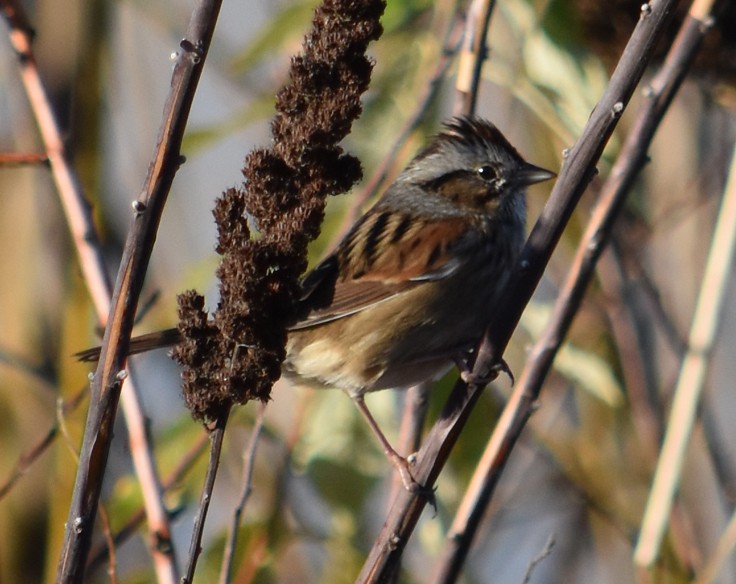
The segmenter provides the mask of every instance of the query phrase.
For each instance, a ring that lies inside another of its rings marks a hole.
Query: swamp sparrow
[[[515,264],[525,236],[525,187],[555,177],[554,173],[526,163],[494,125],[476,117],[458,117],[446,123],[445,130],[411,161],[377,203],[359,219],[335,250],[305,277],[299,308],[300,320],[290,328],[283,374],[306,384],[343,389],[351,396],[377,436],[390,461],[398,469],[407,488],[415,487],[406,461],[390,445],[364,403],[364,393],[392,387],[405,387],[443,375],[456,362],[462,369],[468,352],[477,344],[493,314],[498,295]],[[131,339],[131,354],[178,343],[179,331],[172,329]],[[77,355],[83,360],[96,360],[100,350],[90,350]]]

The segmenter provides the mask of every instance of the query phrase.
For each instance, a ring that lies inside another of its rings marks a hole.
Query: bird
[[[365,403],[366,393],[391,388],[404,388],[441,377],[456,364],[464,375],[469,373],[466,361],[495,314],[499,296],[515,267],[525,236],[527,186],[556,177],[555,173],[526,162],[494,124],[477,116],[457,116],[445,122],[442,130],[409,163],[377,201],[356,222],[334,250],[304,277],[297,309],[298,319],[289,329],[282,374],[293,382],[319,387],[342,389],[352,398],[408,490],[416,489],[409,462],[392,447]],[[177,344],[182,339],[176,328],[131,338],[129,354]],[[78,353],[79,360],[90,361],[99,358],[99,347]]]

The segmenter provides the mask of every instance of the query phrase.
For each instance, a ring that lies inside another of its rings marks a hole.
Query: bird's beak
[[[554,172],[536,166],[526,162],[523,167],[515,173],[512,180],[516,184],[520,186],[527,186],[551,179],[557,176]]]

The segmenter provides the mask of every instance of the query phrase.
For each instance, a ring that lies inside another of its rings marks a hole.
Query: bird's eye
[[[489,181],[497,178],[497,174],[496,169],[492,166],[488,165],[484,165],[477,169],[477,174],[484,180]]]

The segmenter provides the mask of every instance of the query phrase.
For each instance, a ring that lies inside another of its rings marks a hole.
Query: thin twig
[[[79,453],[74,442],[71,437],[67,428],[65,415],[64,402],[62,398],[57,398],[56,403],[56,418],[59,434],[63,440],[63,443],[78,466],[79,461]]]
[[[640,19],[613,74],[608,87],[593,111],[577,144],[571,149],[550,197],[522,252],[519,264],[499,303],[498,313],[479,348],[472,371],[479,378],[488,377],[493,364],[498,362],[524,309],[539,281],[555,246],[585,188],[595,173],[595,165],[638,83],[653,53],[654,47],[675,4],[674,0],[662,0],[644,5]],[[439,418],[425,440],[413,471],[415,479],[429,489],[433,486],[463,426],[482,391],[482,387],[458,381]],[[399,557],[427,501],[426,492],[410,493],[406,491],[399,494],[359,576],[358,582],[379,582]],[[527,400],[516,423],[519,431],[531,414],[533,402]]]
[[[648,100],[639,115],[623,147],[619,158],[603,188],[570,270],[560,291],[552,314],[545,330],[533,348],[515,390],[494,431],[446,538],[446,544],[435,571],[435,582],[454,582],[465,560],[471,544],[511,450],[522,427],[513,425],[513,421],[524,414],[516,409],[535,402],[538,398],[545,378],[581,304],[586,289],[595,272],[596,263],[612,233],[614,222],[634,181],[646,162],[648,148],[659,124],[681,84],[703,38],[703,32],[699,26],[686,23],[673,46],[661,71],[646,90]]]
[[[194,580],[194,575],[198,558],[202,550],[201,545],[204,527],[218,470],[225,430],[230,412],[228,407],[217,420],[214,427],[210,432],[210,438],[211,446],[208,466],[199,506],[195,520],[189,552],[186,574],[181,580],[181,584],[191,584]]]
[[[11,27],[11,39],[21,61],[21,77],[45,147],[47,158],[67,220],[83,274],[100,322],[104,322],[109,312],[112,288],[98,233],[95,228],[90,206],[82,191],[80,183],[69,161],[60,130],[38,71],[31,45],[33,34],[22,7],[17,0],[2,0],[0,4]],[[147,514],[150,547],[159,582],[173,584],[178,578],[173,547],[158,546],[157,542],[171,539],[167,512],[162,501],[160,483],[153,455],[153,449],[146,431],[145,419],[135,386],[131,381],[123,391],[122,405],[126,421],[134,466],[140,483]],[[89,522],[90,531],[94,522]]]
[[[109,306],[111,284],[102,253],[98,234],[95,229],[90,206],[81,191],[78,180],[68,160],[65,145],[49,99],[38,70],[32,48],[33,34],[19,0],[0,0],[0,6],[10,27],[10,37],[12,45],[19,57],[21,78],[43,142],[53,178],[68,221],[74,245],[80,259],[80,264],[95,307]]]
[[[17,166],[38,165],[47,164],[49,161],[49,157],[44,153],[0,153],[0,166]]]
[[[460,54],[458,72],[456,82],[456,101],[453,109],[456,114],[463,114],[471,115],[475,113],[483,63],[488,57],[487,37],[491,17],[496,0],[473,0],[469,8],[462,48]]]
[[[438,89],[452,62],[451,56],[456,55],[461,46],[459,66],[460,70],[456,83],[458,94],[462,96],[455,105],[461,103],[466,99],[472,101],[473,106],[468,105],[464,107],[473,107],[477,99],[481,66],[487,52],[486,46],[487,30],[479,31],[478,27],[483,23],[488,27],[494,2],[480,2],[476,0],[468,11],[468,16],[463,24],[459,18],[454,21],[448,35],[447,47],[427,87],[424,98],[412,117],[407,122],[392,150],[384,160],[384,167],[381,172],[381,180],[385,179],[385,166],[388,161],[395,161],[398,149],[419,124]],[[409,389],[406,393],[398,444],[401,452],[412,454],[419,448],[421,435],[429,404],[428,399],[429,386],[425,383]],[[403,488],[400,477],[394,472],[388,501],[393,501],[399,488]],[[455,114],[472,114],[471,110],[460,111],[456,109]],[[479,22],[478,17],[483,8],[485,12]],[[355,216],[350,216],[351,221],[355,221]]]
[[[306,389],[299,393],[283,444],[283,451],[275,465],[276,475],[273,480],[273,487],[274,499],[270,504],[273,511],[263,531],[262,541],[249,544],[256,547],[251,553],[246,555],[247,566],[238,571],[238,580],[243,574],[243,570],[255,572],[259,566],[259,562],[269,555],[267,550],[272,549],[275,544],[276,535],[282,523],[284,513],[291,503],[288,497],[288,482],[293,476],[291,467],[295,449],[304,435],[305,424],[308,420],[309,404],[315,393],[314,389]]]
[[[523,584],[528,584],[531,580],[533,574],[538,565],[552,554],[556,541],[554,535],[550,535],[546,543],[544,548],[537,557],[532,560],[529,565],[523,579]]]
[[[694,423],[721,312],[721,308],[730,277],[730,269],[736,241],[736,151],[735,147],[728,182],[725,189],[705,269],[688,340],[688,349],[683,359],[667,426],[663,445],[649,497],[634,558],[637,566],[650,567],[659,555],[680,476],[687,447]]]
[[[694,582],[694,584],[711,584],[715,582],[721,571],[728,560],[733,557],[734,549],[736,549],[736,512],[734,512],[715,549],[707,559],[700,574]]]
[[[113,426],[122,384],[125,377],[124,366],[138,301],[162,212],[174,177],[182,159],[180,152],[181,142],[196,88],[201,74],[222,0],[201,0],[195,8],[172,75],[171,89],[167,102],[154,156],[141,196],[133,204],[133,220],[125,246],[108,319],[99,362],[92,386],[92,396],[86,424],[82,448],[57,576],[58,582],[78,582],[83,580],[86,558],[90,546],[95,516],[113,433]],[[175,563],[169,559],[168,564],[174,577]],[[167,532],[156,535],[171,541]],[[173,550],[170,545],[162,549]]]
[[[56,396],[58,389],[58,382],[52,374],[52,372],[39,367],[20,355],[12,353],[0,347],[0,364],[4,364],[16,370],[21,374],[30,378],[32,383],[37,386],[41,386],[48,394]]]
[[[619,248],[623,266],[630,279],[638,283],[647,306],[646,310],[651,316],[653,321],[660,329],[674,354],[680,357],[684,354],[687,348],[687,341],[681,336],[662,303],[659,293],[650,276],[635,253],[629,253],[629,250],[625,250],[621,244],[624,239],[623,233],[627,229],[621,229],[622,235],[618,236],[616,228],[613,234],[614,244]]]
[[[99,505],[99,514],[100,520],[103,526],[102,532],[107,545],[108,555],[108,567],[107,571],[110,583],[113,584],[117,584],[117,562],[116,549],[114,543],[114,539],[112,535],[109,516],[104,505]]]
[[[55,440],[59,431],[58,421],[50,428],[37,444],[19,457],[10,475],[0,487],[0,500],[12,491],[13,487],[18,483],[19,479],[23,477],[37,459],[44,453]]]
[[[220,574],[220,584],[228,584],[232,579],[233,561],[241,519],[246,504],[252,492],[252,483],[257,447],[264,424],[266,407],[266,403],[261,403],[251,435],[248,447],[244,454],[244,465],[241,492],[236,506],[233,511],[233,515],[223,557],[223,562]]]
[[[186,453],[181,457],[176,466],[162,483],[164,493],[174,488],[193,467],[205,450],[208,442],[208,434],[203,433]],[[118,547],[136,532],[146,519],[145,509],[141,508],[130,517],[126,523],[113,535],[113,541]],[[107,543],[103,542],[91,550],[88,565],[88,570],[93,571],[108,557]],[[175,518],[176,512],[170,512],[170,521]],[[165,541],[160,543],[165,546]]]
[[[57,416],[57,421],[48,429],[43,437],[29,450],[21,455],[15,465],[13,470],[10,475],[0,487],[0,500],[10,493],[19,480],[23,477],[34,463],[43,455],[59,434],[60,428],[60,423],[59,416]],[[86,386],[76,394],[71,400],[61,403],[61,409],[64,414],[74,410],[81,402],[87,392]]]
[[[646,358],[646,352],[643,346],[646,342],[637,326],[640,306],[633,301],[631,277],[622,264],[624,254],[616,253],[616,242],[614,237],[608,247],[608,253],[602,254],[597,263],[597,275],[605,297],[606,312],[610,329],[615,345],[619,361],[622,365],[622,374],[630,411],[632,423],[641,445],[643,458],[653,466],[656,461],[663,425],[656,398],[648,389],[655,386],[652,382],[653,368]]]

